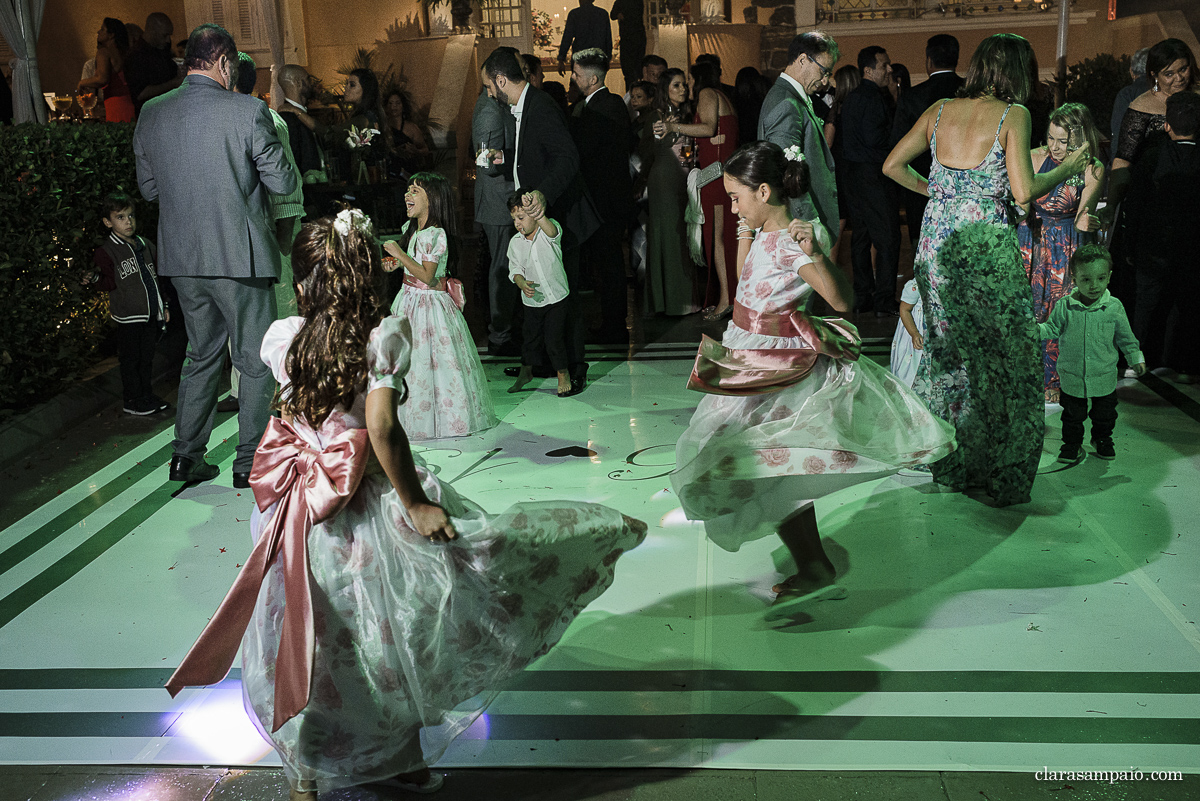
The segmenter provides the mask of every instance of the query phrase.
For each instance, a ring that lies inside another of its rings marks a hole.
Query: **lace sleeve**
[[[1165,119],[1163,115],[1151,114],[1133,109],[1128,109],[1123,119],[1118,138],[1116,158],[1122,159],[1131,163],[1135,162],[1143,150],[1147,136],[1154,131],[1163,130]]]

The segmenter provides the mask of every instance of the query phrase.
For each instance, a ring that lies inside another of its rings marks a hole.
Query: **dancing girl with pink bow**
[[[647,526],[599,504],[564,502],[520,503],[492,516],[442,482],[413,454],[397,411],[407,401],[405,380],[412,353],[410,323],[403,317],[387,316],[373,282],[380,275],[379,250],[366,217],[353,210],[304,225],[294,250],[298,316],[275,322],[263,342],[261,354],[281,386],[279,418],[273,418],[255,456],[251,481],[257,506],[251,525],[257,544],[225,600],[166,686],[174,696],[186,686],[215,684],[226,675],[241,643],[243,692],[252,717],[282,759],[294,801],[315,801],[317,792],[366,783],[428,794],[440,788],[444,779],[427,768],[481,714],[502,683],[550,649],[581,610],[611,585],[618,556],[641,541]]]

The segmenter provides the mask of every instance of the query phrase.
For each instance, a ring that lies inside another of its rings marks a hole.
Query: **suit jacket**
[[[580,245],[598,229],[599,220],[581,174],[579,153],[568,131],[565,117],[554,100],[541,90],[529,85],[521,119],[515,163],[517,183],[522,193],[540,189],[546,199],[549,215],[560,223],[564,230],[564,249]]]
[[[923,113],[937,101],[954,97],[965,80],[953,72],[942,72],[915,86],[901,96],[893,122],[892,137],[893,146],[909,132]],[[933,157],[926,151],[911,162],[911,166],[924,177],[928,177]]]
[[[287,127],[289,145],[297,166],[302,175],[314,170],[323,170],[323,160],[320,146],[315,133],[302,122],[297,114],[286,111],[282,111],[279,115],[284,121]]]
[[[279,279],[280,255],[273,225],[269,193],[285,195],[296,190],[297,174],[286,158],[267,104],[254,97],[230,92],[208,77],[192,74],[177,89],[147,102],[135,128],[134,147],[140,192],[148,200],[159,200],[159,275]]]
[[[512,194],[514,187],[511,171],[511,154],[515,139],[515,120],[506,103],[502,104],[483,91],[479,96],[474,108],[472,122],[472,152],[477,154],[480,148],[500,150],[506,153],[506,161],[501,165],[477,166],[474,199],[476,223],[489,225],[512,225],[512,219],[507,207],[507,198]]]
[[[627,109],[622,99],[602,86],[586,102],[582,101],[569,119],[569,127],[581,158],[581,170],[585,184],[597,211],[604,222],[621,226],[627,224],[633,208],[632,181],[629,169],[629,158],[634,142]]]
[[[839,214],[833,157],[824,137],[823,125],[797,90],[782,74],[769,91],[764,101],[759,120],[758,139],[772,142],[784,148],[794,145],[800,145],[809,166],[811,183],[809,194],[789,201],[789,210],[794,217],[807,220],[817,220],[834,236],[839,229]]]
[[[842,160],[882,166],[889,152],[894,119],[889,92],[871,81],[863,80],[859,86],[847,95],[843,104],[838,134],[842,137]]]

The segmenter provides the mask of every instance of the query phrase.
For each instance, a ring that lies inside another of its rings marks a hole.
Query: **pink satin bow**
[[[843,319],[813,317],[799,310],[784,314],[756,312],[735,301],[733,321],[741,329],[760,335],[803,339],[808,347],[795,348],[731,349],[704,334],[687,387],[710,394],[741,396],[751,396],[775,392],[799,382],[811,372],[819,356],[855,361],[861,353],[861,340],[855,327]]]
[[[441,280],[437,286],[430,286],[407,274],[406,274],[403,281],[404,284],[415,288],[447,292],[457,307],[462,311],[465,306],[465,290],[461,280],[454,278],[446,278]]]
[[[322,451],[316,451],[304,441],[289,423],[273,417],[257,449],[250,481],[260,511],[279,503],[268,529],[261,536],[223,602],[166,685],[173,698],[186,686],[210,685],[226,677],[251,618],[264,579],[274,560],[282,554],[286,601],[275,671],[274,732],[305,708],[309,699],[314,648],[314,635],[307,541],[312,525],[327,520],[340,511],[355,493],[367,466],[371,450],[366,429],[350,429],[334,438]]]

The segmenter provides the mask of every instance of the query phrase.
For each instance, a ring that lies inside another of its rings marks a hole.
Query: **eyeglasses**
[[[832,67],[826,67],[820,64],[817,60],[806,54],[806,58],[818,68],[820,72],[820,77],[823,79],[828,79],[833,71]]]

